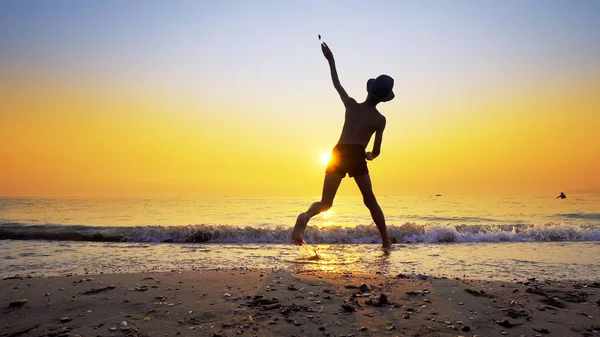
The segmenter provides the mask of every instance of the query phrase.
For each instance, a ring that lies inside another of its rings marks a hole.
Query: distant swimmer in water
[[[566,196],[562,191],[559,196],[556,198],[565,199],[566,197]]]
[[[391,101],[394,97],[393,88],[394,80],[385,74],[366,82],[367,96],[365,102],[359,103],[348,95],[340,83],[337,72],[333,55],[330,49],[324,42],[320,47],[329,64],[333,84],[339,95],[345,107],[345,120],[340,138],[332,153],[331,158],[325,173],[321,200],[312,204],[307,211],[298,215],[291,237],[295,244],[300,245],[304,243],[303,235],[309,221],[314,216],[330,209],[339,186],[345,176],[353,177],[362,194],[364,203],[369,210],[381,237],[382,247],[386,249],[390,248],[391,242],[388,234],[384,215],[373,192],[371,180],[367,166],[367,160],[371,161],[378,157],[381,151],[382,137],[386,124],[386,118],[375,108],[379,103]],[[375,135],[373,148],[372,152],[367,152],[366,148],[373,134]]]

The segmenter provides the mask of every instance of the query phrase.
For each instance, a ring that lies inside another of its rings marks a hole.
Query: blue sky
[[[257,87],[272,86],[278,95],[288,88],[310,92],[310,85],[323,84],[323,64],[318,48],[317,34],[321,34],[335,52],[342,79],[356,96],[364,94],[364,80],[380,73],[389,73],[400,80],[397,85],[406,89],[438,83],[460,85],[476,84],[488,77],[516,76],[524,71],[537,76],[552,74],[600,72],[600,1],[372,1],[172,1],[4,1],[1,6],[0,41],[3,46],[1,66],[62,71],[78,75],[91,74],[132,81],[156,82],[157,86],[179,90],[247,90],[249,94],[265,94],[270,91]]]

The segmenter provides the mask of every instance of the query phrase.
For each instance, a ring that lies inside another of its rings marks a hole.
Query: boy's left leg
[[[313,203],[306,212],[301,213],[297,218],[291,237],[293,242],[297,245],[302,245],[304,241],[303,236],[305,230],[308,222],[312,217],[331,208],[338,188],[343,178],[343,176],[335,172],[327,173],[324,180],[321,200]]]
[[[379,231],[380,235],[382,239],[382,247],[385,249],[390,248],[391,242],[388,235],[387,228],[384,215],[377,201],[372,189],[372,185],[369,173],[368,173],[357,176],[355,176],[354,179],[360,190],[363,197],[364,204],[369,210],[371,214],[372,218],[376,225]]]

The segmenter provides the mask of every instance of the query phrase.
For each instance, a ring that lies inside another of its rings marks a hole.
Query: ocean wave
[[[600,220],[600,213],[566,213],[562,214],[554,214],[557,216],[570,219],[575,219],[596,220]]]
[[[267,227],[245,227],[226,225],[210,225],[162,226],[158,225],[121,227],[107,226],[61,225],[54,224],[40,225],[31,225],[19,223],[2,223],[0,227],[0,239],[109,242],[180,243],[290,243],[291,226]],[[388,230],[393,243],[454,243],[477,242],[545,242],[568,241],[600,241],[600,225],[589,225],[559,224],[550,223],[546,224],[494,225],[458,225],[430,223],[426,224],[408,223],[401,225],[389,225]],[[305,234],[305,239],[311,243],[345,243],[356,244],[381,242],[375,225],[360,225],[353,227],[331,226],[321,227],[309,226]]]
[[[463,216],[434,216],[414,215],[409,215],[402,216],[408,219],[420,221],[441,222],[466,222],[470,223],[481,222],[500,222],[500,220],[492,218],[481,217]]]

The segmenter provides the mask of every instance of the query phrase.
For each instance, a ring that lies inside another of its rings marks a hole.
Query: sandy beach
[[[348,273],[251,270],[213,270],[186,272],[81,275],[34,278],[9,277],[0,281],[0,292],[3,304],[0,325],[0,336],[209,336],[503,336],[597,336],[600,332],[600,282],[518,280],[507,282],[436,278],[420,275],[365,275]]]

